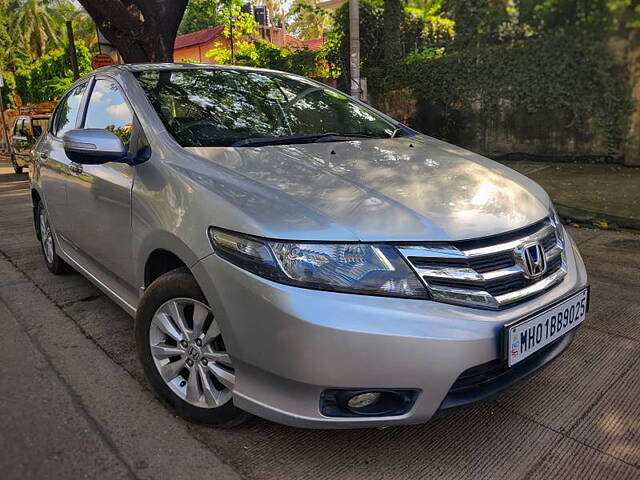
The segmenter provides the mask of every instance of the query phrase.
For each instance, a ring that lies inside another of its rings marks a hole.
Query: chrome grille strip
[[[478,273],[473,268],[463,267],[455,268],[457,267],[430,268],[432,267],[416,267],[416,271],[421,277],[425,277],[433,279],[438,279],[455,280],[480,283],[488,281],[511,277],[515,275],[522,274],[523,270],[519,265],[504,268],[484,273]]]
[[[563,279],[567,272],[565,263],[561,268],[552,274],[523,289],[512,292],[502,295],[496,297],[497,302],[501,306],[515,303],[534,295],[544,291],[558,283]]]
[[[546,258],[547,262],[548,262],[556,257],[561,254],[564,250],[563,246],[559,241],[552,249],[546,252]]]
[[[442,243],[422,245],[397,246],[398,250],[408,261],[428,289],[434,300],[480,308],[499,309],[538,294],[560,282],[567,272],[564,256],[564,246],[561,226],[556,226],[551,219],[540,222],[539,230],[531,232],[533,227],[525,228],[522,236],[516,239],[517,233],[511,232],[494,238],[495,244],[486,244],[493,239],[471,240],[462,242]],[[527,276],[522,257],[522,249],[533,242],[538,242],[543,245],[546,262],[552,268],[538,279]],[[473,248],[464,248],[472,244],[480,245]]]
[[[416,246],[399,246],[397,247],[401,254],[406,258],[417,257],[422,257],[434,259],[441,258],[467,259],[468,258],[465,254],[455,247],[451,245],[446,244],[444,245]]]
[[[399,246],[398,248],[401,254],[408,258],[414,257],[437,258],[449,258],[470,259],[505,252],[510,252],[522,244],[541,240],[555,231],[554,225],[547,223],[543,228],[534,234],[510,241],[498,244],[473,249],[461,250],[453,245],[447,244],[424,246]]]
[[[471,258],[489,255],[507,251],[512,251],[520,245],[535,241],[539,241],[554,232],[554,227],[550,224],[546,224],[541,230],[531,235],[522,238],[499,244],[463,251],[462,252],[467,258]]]

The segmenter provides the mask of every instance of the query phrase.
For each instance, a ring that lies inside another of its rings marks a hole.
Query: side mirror
[[[118,162],[122,162],[127,155],[127,150],[122,141],[118,136],[107,130],[101,129],[78,129],[68,131],[63,137],[63,144],[66,155],[71,160],[79,164],[102,164],[113,161]]]

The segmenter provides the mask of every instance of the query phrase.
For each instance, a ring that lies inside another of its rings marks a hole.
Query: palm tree
[[[68,0],[13,0],[9,6],[10,28],[13,38],[17,39],[24,51],[34,60],[43,55],[48,47],[59,47],[63,45],[63,32],[64,18],[60,9],[61,5],[69,4]]]
[[[283,19],[283,0],[263,0],[264,7],[266,8],[268,15],[272,25],[278,25]]]
[[[98,41],[97,30],[92,18],[83,7],[76,8],[74,4],[68,3],[61,5],[60,10],[65,20],[72,22],[75,40],[84,42],[85,46],[91,50],[97,47]]]
[[[290,31],[299,38],[304,39],[312,39],[322,37],[324,33],[331,25],[332,21],[331,16],[328,11],[317,7],[317,0],[294,0],[291,10],[293,19],[289,26]]]

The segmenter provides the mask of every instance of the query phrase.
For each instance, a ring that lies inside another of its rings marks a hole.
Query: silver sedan
[[[36,230],[49,271],[57,275],[71,266],[87,277],[134,317],[139,356],[152,386],[169,407],[187,419],[223,426],[234,426],[252,414],[295,426],[326,428],[368,427],[426,422],[439,411],[487,398],[547,365],[570,344],[588,309],[588,285],[584,265],[572,239],[565,231],[546,193],[532,181],[489,159],[416,132],[368,106],[318,82],[287,73],[256,69],[197,65],[151,64],[107,67],[77,81],[61,101],[35,149],[31,185]]]

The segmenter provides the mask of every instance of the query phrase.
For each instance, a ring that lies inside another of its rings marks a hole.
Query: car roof
[[[107,73],[110,71],[120,71],[125,70],[134,73],[147,71],[170,70],[200,70],[204,69],[215,70],[228,70],[254,72],[270,72],[292,74],[288,72],[284,72],[270,69],[232,65],[206,64],[196,63],[197,64],[175,63],[136,63],[132,64],[124,64],[104,67],[92,72],[92,74],[101,73]]]

